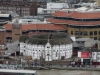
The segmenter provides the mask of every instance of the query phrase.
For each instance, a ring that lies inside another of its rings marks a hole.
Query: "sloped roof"
[[[69,20],[64,20],[51,18],[46,21],[56,24],[67,24],[68,22],[67,21]]]
[[[64,17],[68,17],[66,16],[70,15],[66,12],[62,11],[59,11],[55,12],[52,16]]]
[[[78,18],[87,19],[96,18],[100,18],[100,12],[95,11],[93,12],[94,11],[89,12],[91,11],[88,12],[84,11],[86,12],[73,11],[66,11],[68,12],[64,11],[57,11],[57,12],[52,15],[52,16],[65,17]]]
[[[33,30],[68,30],[64,27],[59,25],[51,24],[23,24],[22,27],[22,31]],[[5,24],[4,26],[6,29],[7,30],[12,30],[12,24]]]
[[[73,42],[73,47],[79,47],[79,45],[75,42]]]
[[[84,26],[82,25],[87,26],[93,26],[100,25],[100,21],[93,21],[89,22],[91,21],[84,22],[86,21],[82,22],[84,21],[78,21],[68,20],[64,20],[51,18],[46,21],[56,24],[65,24],[77,26]]]
[[[27,41],[27,43],[32,44],[45,45],[48,41],[49,39],[50,44],[53,45],[61,45],[68,44],[72,43],[72,41],[70,37],[68,37],[70,36],[66,34],[68,33],[54,33],[50,34],[41,34],[32,36],[27,38],[26,36],[21,36],[19,40],[20,42],[24,42]]]
[[[91,39],[91,38],[77,38],[76,41],[87,41]],[[92,39],[92,40],[93,40],[94,39]]]

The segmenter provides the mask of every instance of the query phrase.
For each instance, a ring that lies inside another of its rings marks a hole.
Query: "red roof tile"
[[[64,27],[59,25],[49,24],[24,24],[23,23],[22,28],[23,31],[32,30],[68,30]],[[10,24],[5,24],[4,27],[6,27],[7,30],[12,30],[12,25]]]
[[[52,18],[48,20],[50,22],[56,24],[63,24],[76,25],[76,26],[79,25],[90,26],[99,25],[100,23],[100,21],[93,21],[89,22],[77,21],[68,20],[64,20],[54,19]]]
[[[65,17],[78,18],[84,18],[82,19],[87,18],[87,19],[94,18],[100,18],[100,12],[84,12],[74,11],[70,11],[69,13],[65,11],[57,11],[57,12],[52,15],[52,16]]]
[[[89,22],[84,22],[80,21],[82,22],[74,21],[68,21],[68,23],[66,24],[70,25],[81,26],[85,25],[83,26],[93,26],[100,25],[100,21],[97,21],[93,22],[95,21]]]
[[[94,18],[95,19],[96,18],[100,18],[100,12],[74,12],[70,15],[72,16],[70,17],[77,18],[89,19]]]
[[[67,20],[55,19],[51,18],[46,21],[56,24],[67,24],[67,21],[69,20]]]
[[[60,11],[55,12],[52,16],[56,16],[63,17],[70,15],[66,12]]]

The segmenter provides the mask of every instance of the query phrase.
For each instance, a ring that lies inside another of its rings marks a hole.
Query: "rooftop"
[[[29,37],[25,36],[21,36],[19,40],[21,42],[25,42],[25,41],[30,44],[36,44],[41,45],[45,45],[48,41],[49,39],[49,43],[52,45],[63,45],[72,43],[72,41],[70,37],[68,37],[70,36],[66,34],[68,33],[52,33],[50,34],[40,34]]]
[[[100,11],[93,11],[87,12],[83,11],[79,12],[81,11],[57,11],[57,12],[52,15],[52,16],[63,17],[67,17],[81,19],[79,18],[83,19],[87,19],[96,18],[94,19],[99,18],[100,18]]]
[[[65,24],[77,26],[96,26],[100,25],[100,21],[90,21],[92,22],[88,21],[78,21],[68,20],[64,20],[51,18],[46,21],[56,24]]]
[[[59,25],[51,24],[22,24],[22,31],[33,30],[68,30],[64,27]],[[6,29],[7,30],[12,30],[12,24],[5,24],[4,26]]]

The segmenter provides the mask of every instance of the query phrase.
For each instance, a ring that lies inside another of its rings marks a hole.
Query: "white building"
[[[61,59],[67,59],[72,57],[72,41],[70,37],[65,33],[66,34],[63,33],[62,35],[61,33],[59,34],[55,33],[57,34],[49,34],[50,38],[52,35],[53,39],[47,39],[48,37],[46,39],[40,38],[39,37],[43,36],[41,37],[47,36],[47,34],[43,35],[45,36],[39,35],[38,34],[37,39],[35,35],[35,38],[31,38],[30,40],[28,40],[27,44],[25,41],[25,43],[22,41],[20,41],[20,53],[24,55],[25,56],[31,56],[33,60],[36,59],[40,60],[41,58],[45,60],[45,61],[49,61]],[[31,43],[28,42],[33,42]]]
[[[49,2],[51,3],[47,3],[47,9],[58,9],[69,8],[68,3],[57,3]]]
[[[46,6],[48,6],[44,9],[45,8],[38,8],[38,13],[39,15],[43,15],[47,17],[48,16],[50,16],[57,11],[67,8],[69,8],[69,7],[68,3],[59,3],[49,2],[49,4],[48,2]]]

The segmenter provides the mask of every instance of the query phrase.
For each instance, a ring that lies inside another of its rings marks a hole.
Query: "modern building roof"
[[[96,26],[100,25],[100,20],[99,22],[100,16],[100,11],[85,11],[87,10],[83,11],[75,11],[65,10],[67,11],[63,10],[65,11],[61,10],[63,11],[59,11],[55,12],[52,16],[54,17],[49,19],[46,21],[56,24],[66,24],[74,26]]]
[[[51,18],[46,21],[56,24],[67,24],[67,20],[64,20]]]
[[[98,11],[87,11],[89,12],[85,11],[57,11],[57,12],[52,15],[52,16],[65,17],[75,18],[80,19],[88,19],[95,18],[93,19],[100,18],[100,12]]]
[[[64,27],[59,25],[51,24],[23,24],[22,27],[22,31],[33,30],[68,30]],[[12,24],[5,24],[4,26],[6,29],[7,30],[12,30]]]
[[[95,26],[100,25],[100,21],[90,21],[92,22],[88,21],[78,21],[68,20],[64,20],[51,18],[46,21],[56,24],[66,24],[76,26]]]
[[[55,12],[52,16],[64,17],[67,17],[68,15],[68,13],[64,11],[59,11]]]

